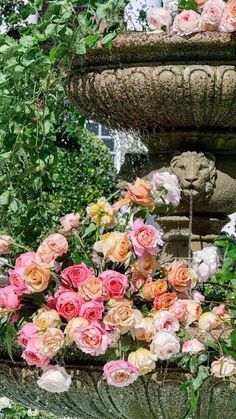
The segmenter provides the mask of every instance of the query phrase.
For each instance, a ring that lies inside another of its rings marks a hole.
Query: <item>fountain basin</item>
[[[138,379],[134,384],[124,388],[117,388],[107,385],[102,378],[102,367],[98,365],[75,365],[67,367],[67,372],[73,376],[73,382],[68,392],[57,394],[52,394],[40,389],[37,385],[38,372],[32,367],[25,366],[21,363],[5,362],[0,364],[1,371],[0,382],[0,393],[17,402],[24,403],[30,407],[49,411],[57,415],[66,415],[80,419],[149,419],[183,419],[186,409],[187,394],[179,389],[179,385],[185,381],[187,376],[182,370],[170,368],[156,371]],[[236,403],[236,390],[229,387],[228,381],[208,378],[201,389],[200,398],[195,419],[222,419],[222,412],[224,412],[224,419],[235,419]]]
[[[132,33],[118,36],[111,51],[101,46],[89,51],[85,57],[75,57],[68,80],[68,90],[72,100],[83,114],[92,119],[113,128],[131,129],[138,129],[142,132],[160,128],[212,127],[217,128],[236,127],[236,38],[231,34],[208,33],[196,34],[187,38],[175,35],[146,33]]]

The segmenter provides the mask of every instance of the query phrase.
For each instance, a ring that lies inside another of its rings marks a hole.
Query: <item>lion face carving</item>
[[[212,196],[215,187],[216,179],[217,173],[216,175],[215,159],[213,155],[209,153],[204,154],[196,152],[192,152],[184,152],[180,154],[173,157],[171,161],[171,172],[175,174],[178,177],[180,185],[182,189],[182,194],[188,199],[192,193],[193,198],[204,199],[202,200],[208,199]]]

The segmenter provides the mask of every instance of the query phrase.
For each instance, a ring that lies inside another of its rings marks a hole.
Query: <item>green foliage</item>
[[[9,406],[4,408],[0,410],[0,419],[30,419],[33,417],[36,419],[55,419],[53,415],[48,414],[45,412],[41,413],[36,410],[34,411],[22,405],[16,404],[12,404],[12,402]]]
[[[191,10],[198,11],[198,5],[196,1],[197,0],[180,0],[178,6],[181,11],[181,9],[184,10]]]

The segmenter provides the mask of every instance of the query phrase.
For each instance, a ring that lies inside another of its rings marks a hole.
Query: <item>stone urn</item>
[[[154,171],[170,171],[178,176],[182,190],[181,204],[176,213],[160,220],[167,240],[166,254],[180,256],[188,255],[189,229],[189,203],[193,199],[192,249],[198,249],[212,241],[226,222],[228,214],[234,212],[236,207],[236,166],[235,162],[236,144],[236,39],[230,34],[203,33],[186,38],[165,34],[135,33],[117,36],[111,51],[101,46],[89,51],[85,57],[75,57],[68,79],[67,88],[72,101],[84,115],[113,129],[136,130],[149,149],[149,153],[127,155],[119,176],[122,180],[131,180],[137,176],[149,178]],[[67,393],[51,394],[39,389],[36,383],[38,372],[19,361],[18,354],[15,363],[7,360],[7,355],[1,354],[0,392],[16,401],[23,402],[30,406],[48,410],[60,416],[64,415],[81,419],[183,419],[186,413],[187,393],[179,390],[179,385],[188,378],[188,372],[164,365],[158,365],[157,370],[139,379],[129,387],[118,389],[107,385],[102,378],[102,367],[105,359],[84,357],[80,354],[71,353],[66,361],[67,371],[73,375],[73,384]],[[201,390],[195,419],[236,419],[236,391],[227,381],[210,378],[205,381]]]

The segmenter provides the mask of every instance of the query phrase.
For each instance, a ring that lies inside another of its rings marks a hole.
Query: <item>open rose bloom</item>
[[[109,362],[104,362],[103,376],[108,384],[120,388],[134,383],[139,377],[154,371],[163,362],[184,361],[187,369],[192,358],[201,357],[199,365],[205,360],[209,339],[217,332],[215,348],[226,328],[232,331],[234,315],[227,301],[218,301],[208,302],[208,297],[204,295],[205,288],[211,280],[214,288],[221,263],[221,256],[213,245],[193,254],[191,260],[178,258],[160,262],[164,243],[162,231],[158,223],[162,209],[164,214],[174,211],[180,200],[180,190],[176,176],[167,172],[156,172],[151,180],[138,179],[132,184],[128,184],[125,197],[113,203],[103,197],[90,205],[84,218],[73,212],[61,218],[62,229],[46,237],[35,251],[31,250],[17,255],[16,260],[4,268],[9,278],[7,286],[0,288],[0,316],[3,322],[14,322],[16,329],[16,343],[21,349],[23,359],[28,365],[43,369],[37,382],[41,389],[54,393],[60,393],[68,390],[73,378],[66,370],[65,354],[69,351],[91,357],[109,356]],[[208,372],[216,377],[230,377],[235,374],[235,359],[212,350],[213,342],[210,354],[210,364],[205,364]],[[180,30],[195,31],[200,19],[197,13],[189,11],[174,15],[179,19],[174,26]],[[149,14],[151,24],[169,26],[172,14],[161,9]],[[223,7],[221,1],[213,5],[208,1],[200,7],[213,18],[218,19],[218,7]],[[4,240],[1,253],[11,250]],[[10,246],[15,246],[12,238]],[[233,7],[229,1],[228,7]],[[229,333],[226,348],[229,343]]]

